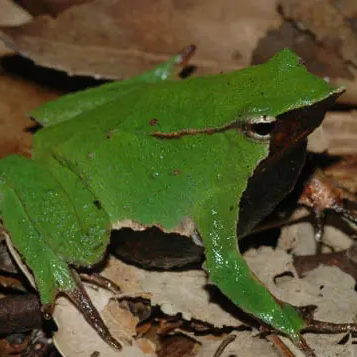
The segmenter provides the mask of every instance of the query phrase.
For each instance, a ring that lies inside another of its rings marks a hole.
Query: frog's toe
[[[120,287],[112,281],[109,279],[104,277],[97,273],[93,273],[89,274],[85,273],[80,273],[80,278],[84,281],[95,284],[96,285],[112,292],[115,294],[121,294],[122,292]]]
[[[314,319],[314,314],[318,308],[316,305],[307,305],[305,306],[295,307],[298,311],[300,316],[304,319],[305,323],[304,327],[301,331],[302,333],[307,332],[317,332],[328,333],[357,332],[357,323],[337,323],[325,321],[322,321]]]
[[[312,332],[333,333],[337,333],[350,332],[357,333],[357,323],[338,323],[323,321],[312,319],[307,319],[306,322],[306,327],[301,331],[304,332]]]
[[[72,274],[75,281],[76,286],[73,290],[65,291],[65,293],[69,298],[72,302],[83,315],[86,320],[97,332],[102,339],[111,346],[116,349],[121,350],[122,346],[111,334],[109,330],[84,288],[79,276],[75,270],[72,270]]]

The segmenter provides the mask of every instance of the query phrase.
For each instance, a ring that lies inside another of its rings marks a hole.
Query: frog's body
[[[237,246],[236,226],[240,215],[239,202],[255,169],[269,154],[269,140],[255,140],[247,137],[244,128],[258,118],[274,118],[287,112],[321,102],[338,93],[321,80],[308,73],[295,55],[287,50],[281,52],[266,64],[222,75],[178,81],[162,81],[140,80],[111,84],[89,91],[65,97],[36,111],[33,116],[46,126],[34,136],[33,161],[17,156],[10,156],[0,161],[0,202],[4,226],[10,234],[13,243],[33,271],[43,304],[52,304],[59,290],[68,293],[76,289],[76,284],[68,264],[79,266],[89,266],[101,260],[106,249],[111,229],[125,226],[144,227],[156,225],[167,232],[179,232],[187,234],[197,231],[202,238],[206,252],[206,264],[211,280],[238,306],[298,342],[305,323],[294,308],[275,299],[251,272],[241,256]],[[299,167],[302,162],[306,132],[303,137],[291,145],[298,154]],[[298,172],[298,167],[284,190],[290,189]],[[282,198],[280,193],[268,207],[272,207]],[[255,222],[263,217],[257,216],[244,218]],[[238,237],[247,233],[238,231]]]

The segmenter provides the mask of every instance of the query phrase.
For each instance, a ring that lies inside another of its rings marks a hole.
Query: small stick
[[[233,334],[232,335],[228,335],[221,343],[214,354],[213,357],[220,357],[224,351],[227,346],[235,340],[237,336]]]
[[[275,347],[283,356],[288,357],[296,357],[295,355],[281,339],[279,336],[275,335],[269,335],[265,337],[275,346]]]

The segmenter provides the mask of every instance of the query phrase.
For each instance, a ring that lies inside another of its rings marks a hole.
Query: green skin
[[[239,252],[236,229],[239,216],[239,202],[256,167],[269,153],[269,140],[258,140],[247,136],[243,128],[255,118],[262,116],[276,117],[293,109],[308,107],[338,93],[323,81],[307,72],[295,55],[288,50],[283,50],[265,64],[230,73],[180,81],[165,80],[161,74],[171,74],[177,56],[150,72],[126,81],[107,84],[100,87],[64,97],[30,113],[45,127],[34,135],[33,160],[14,155],[0,160],[0,208],[4,226],[17,250],[33,273],[43,304],[52,304],[59,292],[69,293],[77,287],[70,266],[89,266],[101,260],[106,250],[112,227],[131,220],[145,226],[158,226],[166,232],[176,231],[181,223],[191,219],[204,244],[206,253],[206,265],[211,281],[241,309],[288,336],[297,343],[305,323],[293,306],[276,300],[266,288],[252,273]]]

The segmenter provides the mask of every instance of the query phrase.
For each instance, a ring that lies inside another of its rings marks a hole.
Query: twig
[[[221,343],[214,354],[213,357],[220,357],[224,351],[227,346],[235,340],[237,336],[233,334],[229,335],[228,335]]]

